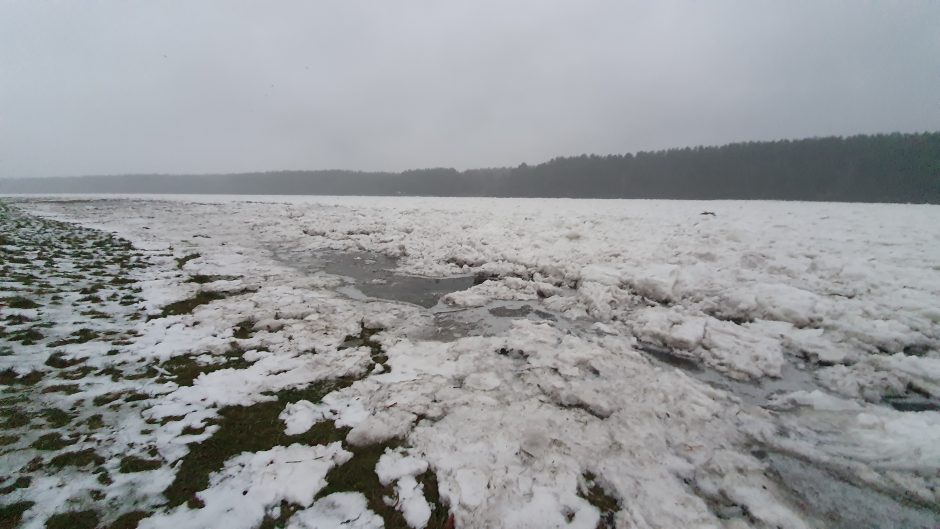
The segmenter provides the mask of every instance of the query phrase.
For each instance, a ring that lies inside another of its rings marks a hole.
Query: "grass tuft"
[[[77,442],[78,438],[74,437],[67,438],[56,432],[52,432],[41,436],[33,442],[30,446],[35,449],[43,451],[55,451],[72,445]]]
[[[198,253],[193,253],[182,257],[175,259],[178,269],[183,269],[186,263],[192,260],[199,258],[201,255]]]
[[[2,300],[8,307],[18,309],[33,309],[41,307],[38,303],[26,297],[17,295],[18,296],[7,297]]]
[[[12,529],[18,527],[22,519],[22,515],[34,505],[34,502],[28,501],[21,501],[0,507],[0,529]]]
[[[617,498],[611,495],[598,483],[595,474],[588,472],[583,475],[583,482],[580,487],[579,495],[599,510],[601,515],[596,529],[613,529],[615,525],[614,519],[616,514],[620,509],[620,503]]]
[[[99,518],[98,514],[92,510],[85,510],[81,511],[71,511],[63,513],[54,514],[48,518],[45,525],[46,529],[94,529],[98,526]]]
[[[141,458],[134,456],[127,456],[121,460],[119,468],[119,473],[135,473],[159,469],[162,465],[162,461],[158,460],[150,460]]]
[[[59,468],[67,466],[80,467],[89,466],[93,465],[98,466],[102,465],[105,461],[103,457],[97,454],[92,447],[84,450],[71,452],[67,452],[57,455],[50,460],[49,465]]]
[[[163,308],[159,317],[165,317],[179,315],[191,314],[196,307],[218,300],[224,299],[231,296],[249,292],[246,290],[231,292],[224,292],[200,290],[195,296],[167,305]]]
[[[32,371],[24,375],[19,375],[13,368],[9,368],[3,371],[0,371],[0,384],[9,386],[14,384],[30,386],[34,385],[42,379],[44,375],[39,371]]]

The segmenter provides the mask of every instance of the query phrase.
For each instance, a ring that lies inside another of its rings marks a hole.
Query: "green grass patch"
[[[94,371],[94,368],[87,366],[83,366],[65,371],[61,371],[57,377],[68,380],[78,380],[84,378],[89,374]]]
[[[96,430],[101,428],[104,426],[103,415],[99,414],[96,414],[89,417],[83,424],[90,430]]]
[[[245,320],[238,323],[233,330],[233,337],[237,339],[247,339],[251,337],[254,331],[253,328],[255,322],[252,320]]]
[[[45,529],[94,529],[98,527],[99,520],[99,516],[94,510],[84,510],[82,511],[73,511],[55,514],[48,518],[45,525]]]
[[[118,400],[125,396],[129,394],[129,392],[123,391],[116,392],[111,392],[100,395],[95,397],[92,402],[96,406],[103,406]]]
[[[4,408],[0,409],[0,416],[4,419],[2,423],[0,423],[0,428],[7,429],[21,428],[30,424],[30,417],[20,409],[11,407],[7,408]]]
[[[200,305],[207,304],[213,301],[224,299],[230,295],[224,292],[210,291],[203,291],[201,290],[193,297],[172,303],[163,307],[159,317],[165,317],[177,315],[191,314],[194,309]]]
[[[110,319],[111,315],[107,313],[94,309],[90,309],[85,311],[80,312],[80,315],[93,319]]]
[[[59,384],[57,385],[53,385],[43,388],[42,393],[62,393],[67,395],[71,395],[79,392],[81,387],[77,384]]]
[[[375,471],[375,467],[379,459],[387,448],[395,448],[401,445],[401,440],[394,439],[387,442],[364,447],[345,447],[353,453],[353,457],[347,462],[330,470],[326,477],[327,485],[317,493],[317,499],[336,492],[355,491],[363,493],[366,497],[370,509],[383,518],[386,528],[397,527],[407,527],[402,516],[381,499],[385,496],[395,496],[391,486],[382,486]]]
[[[152,514],[144,511],[132,511],[121,515],[110,524],[104,527],[103,529],[136,529],[140,521],[148,517]]]
[[[33,449],[44,451],[53,451],[62,449],[72,445],[77,442],[78,437],[64,437],[59,433],[54,432],[42,435],[30,445]]]
[[[41,307],[37,302],[29,298],[17,295],[18,296],[7,297],[2,300],[8,307],[18,309],[33,309]]]
[[[99,338],[101,334],[91,329],[83,328],[71,333],[68,338],[65,338],[49,343],[47,347],[60,347],[65,345],[85,343]]]
[[[37,330],[37,326],[34,326],[27,329],[19,330],[7,334],[6,339],[12,342],[18,342],[24,345],[32,345],[44,338],[44,336],[41,332]]]
[[[67,357],[61,352],[55,352],[49,356],[45,362],[45,365],[53,368],[62,369],[69,368],[85,362],[85,359],[81,358],[71,358]]]
[[[128,456],[123,458],[118,469],[122,473],[132,473],[148,471],[159,469],[162,465],[162,461],[145,459],[134,456]]]
[[[620,509],[620,504],[616,497],[609,494],[601,485],[597,483],[597,477],[592,473],[588,472],[583,475],[583,482],[579,487],[579,491],[578,495],[583,498],[600,511],[600,519],[597,526],[598,529],[613,529],[615,526],[615,518],[616,514]]]
[[[109,366],[100,370],[95,373],[95,376],[109,376],[113,382],[120,381],[123,377],[123,372],[119,369],[113,366]]]
[[[181,430],[181,435],[200,435],[205,432],[205,427],[195,427],[188,425]]]
[[[266,513],[266,514],[261,523],[256,529],[280,529],[286,527],[287,524],[291,516],[304,507],[282,500],[276,516],[272,516]]]
[[[12,483],[0,489],[0,495],[6,495],[12,493],[13,491],[29,487],[31,483],[31,477],[27,476],[20,476]]]
[[[366,497],[369,508],[383,519],[385,529],[405,529],[409,527],[401,513],[392,505],[386,504],[384,497],[396,497],[392,485],[385,486],[381,484],[375,471],[376,464],[386,449],[395,448],[401,445],[401,440],[394,439],[387,442],[363,447],[345,447],[353,453],[353,457],[347,462],[330,470],[326,477],[327,484],[317,495],[318,499],[333,493],[351,491],[360,492]],[[449,510],[441,503],[436,476],[430,469],[415,479],[423,485],[425,496],[432,508],[431,516],[426,527],[436,529],[445,528],[449,518]]]
[[[24,315],[20,314],[12,314],[5,317],[4,321],[11,325],[22,325],[36,321],[34,319]]]
[[[172,358],[163,363],[160,367],[169,373],[172,381],[181,386],[191,386],[199,375],[229,368],[234,369],[244,369],[250,366],[251,362],[246,361],[243,357],[244,351],[234,345],[222,356],[222,361],[211,364],[202,364],[197,361],[194,356],[183,355]]]
[[[388,357],[382,348],[381,344],[372,337],[376,334],[384,329],[370,329],[361,324],[360,333],[357,335],[347,335],[338,348],[340,350],[365,346],[370,349],[370,356],[374,364],[381,364],[387,373],[391,368],[387,364]]]
[[[21,501],[0,507],[0,529],[13,529],[19,526],[22,519],[22,515],[34,505],[34,502],[28,501]]]
[[[148,394],[142,393],[140,392],[132,391],[125,396],[124,401],[129,403],[132,402],[136,402],[148,399],[152,397]]]
[[[94,295],[88,295],[78,299],[78,302],[87,303],[92,303],[101,304],[104,300],[100,296]]]
[[[128,380],[137,380],[149,378],[154,378],[158,376],[159,372],[151,366],[147,366],[143,371],[127,373],[123,373],[123,379]]]
[[[43,410],[42,415],[50,426],[54,428],[60,428],[69,424],[73,418],[69,413],[57,408],[50,408]]]
[[[104,458],[96,453],[91,447],[80,451],[67,452],[57,455],[50,460],[49,465],[53,467],[60,468],[67,466],[77,467],[94,466],[99,466],[106,462]]]
[[[353,383],[349,378],[315,383],[303,388],[277,393],[278,400],[263,402],[249,406],[235,406],[223,408],[215,422],[219,427],[212,436],[202,442],[189,444],[189,453],[180,461],[175,479],[164,492],[171,508],[188,502],[192,506],[200,504],[195,494],[208,488],[210,473],[221,469],[225,461],[242,452],[255,452],[268,450],[276,446],[296,443],[313,444],[325,444],[344,439],[348,429],[335,427],[332,422],[319,423],[306,433],[291,436],[284,433],[284,423],[278,418],[286,404],[302,400],[318,402],[328,393]]]
[[[186,282],[200,284],[204,284],[219,281],[228,281],[240,279],[240,276],[228,275],[214,275],[194,274],[189,277]]]
[[[85,287],[79,290],[78,293],[84,295],[94,294],[101,290],[105,286],[99,283],[95,283]]]
[[[198,258],[201,256],[199,253],[194,253],[175,259],[178,269],[182,269],[188,262]]]
[[[32,371],[24,375],[19,375],[16,371],[11,368],[9,368],[3,371],[0,371],[0,384],[5,385],[21,385],[30,386],[34,385],[42,379],[44,375],[41,371]]]

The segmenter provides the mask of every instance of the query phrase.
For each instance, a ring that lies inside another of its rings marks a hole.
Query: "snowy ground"
[[[938,527],[940,515],[940,208],[931,206],[779,203],[322,197],[167,197],[104,199],[8,199],[1,205],[0,362],[3,418],[0,433],[0,521],[14,527],[443,527],[627,527]]]

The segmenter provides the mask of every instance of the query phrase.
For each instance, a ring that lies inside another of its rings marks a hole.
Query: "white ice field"
[[[691,528],[940,527],[940,206],[769,202],[216,196],[72,197],[3,198],[20,213],[108,232],[131,242],[146,264],[126,272],[137,284],[139,320],[96,318],[80,300],[24,309],[3,305],[0,317],[48,321],[41,339],[6,344],[0,371],[44,375],[33,387],[12,380],[1,395],[29,417],[51,406],[83,419],[104,414],[95,430],[60,428],[71,443],[57,452],[35,448],[40,431],[28,425],[0,431],[12,440],[0,449],[0,505],[19,503],[21,527],[41,527],[56,514],[93,511],[101,527],[132,511],[141,528],[254,528],[269,522],[292,528],[374,528],[391,526],[367,491],[329,483],[370,447],[383,447],[374,468],[383,503],[411,528]],[[164,496],[195,446],[211,442],[228,409],[276,405],[277,428],[290,437],[332,427],[323,444],[297,442],[232,453],[210,470],[207,484],[176,503]],[[51,354],[95,369],[75,374],[71,393],[47,389],[64,384],[47,359]],[[176,358],[210,368],[186,383],[166,374]],[[342,379],[320,398],[278,400],[284,392]],[[87,465],[49,465],[50,457],[89,449],[100,458]],[[98,340],[61,342],[83,328],[128,335],[117,343]],[[166,306],[201,294],[218,293],[189,311],[165,311]],[[143,471],[123,472],[122,459],[135,454],[153,463]],[[24,289],[11,278],[2,278],[0,297],[9,298]],[[111,403],[101,395],[139,394]],[[5,255],[14,255],[17,242],[6,239]]]

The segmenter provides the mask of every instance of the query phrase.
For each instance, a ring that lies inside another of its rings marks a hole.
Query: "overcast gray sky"
[[[549,0],[529,1],[158,1],[0,1],[0,177],[158,172],[191,173],[334,168],[396,170],[430,166],[479,167],[539,162],[560,155],[622,152],[737,141],[878,132],[940,130],[940,1],[768,1],[652,2]]]

